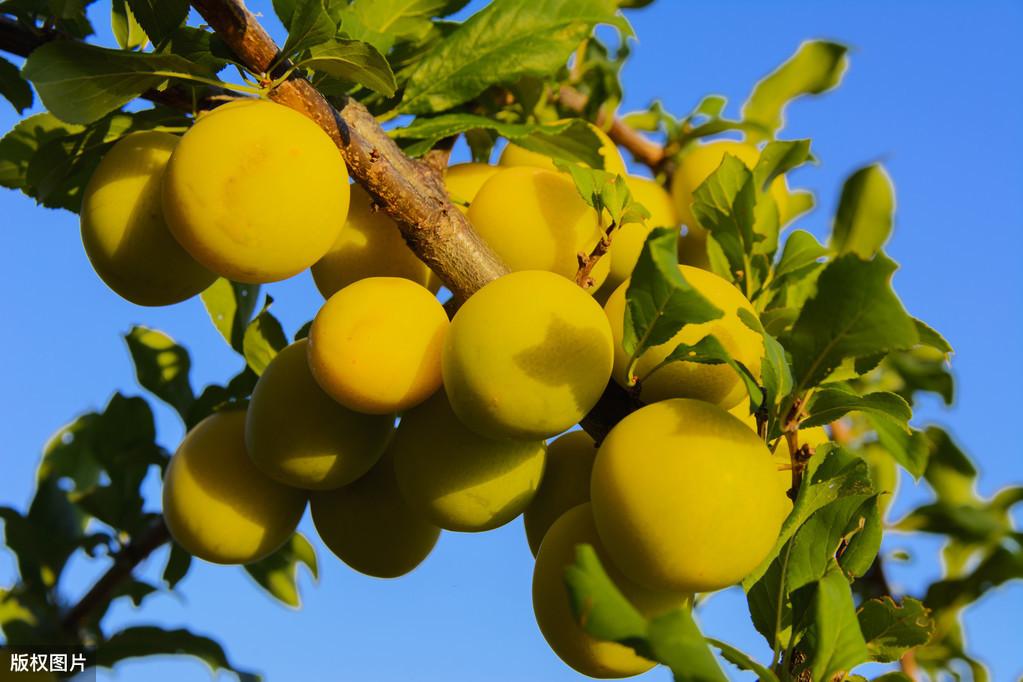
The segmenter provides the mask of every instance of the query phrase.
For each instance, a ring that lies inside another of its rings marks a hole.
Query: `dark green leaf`
[[[50,112],[66,122],[85,124],[96,120],[134,99],[147,90],[160,86],[171,79],[204,75],[202,68],[176,55],[129,52],[104,48],[71,41],[55,41],[37,48],[26,61],[23,73],[35,86],[44,104]]]
[[[310,49],[309,56],[299,61],[295,66],[308,69],[362,85],[387,97],[393,96],[397,86],[393,73],[385,57],[368,43],[357,40],[336,38],[327,42],[316,45]]]
[[[876,499],[876,495],[852,495],[835,500],[817,511],[796,531],[788,557],[786,576],[786,592],[790,593],[823,578],[836,559],[836,553],[848,545],[865,528],[872,509],[875,517],[877,512],[876,502],[869,506],[870,501]],[[870,539],[880,541],[880,534],[876,533]],[[874,554],[878,551],[875,545]]]
[[[934,622],[930,615],[930,611],[919,601],[910,597],[903,598],[901,605],[897,604],[890,597],[886,596],[880,599],[873,599],[866,602],[861,606],[857,614],[861,630],[872,659],[881,662],[892,662],[898,660],[909,649],[926,643],[934,629]]]
[[[162,579],[166,584],[168,589],[173,590],[176,586],[186,575],[191,565],[192,556],[175,542],[171,541],[169,555],[162,574]]]
[[[159,45],[185,22],[189,9],[189,4],[187,0],[126,0],[137,20],[149,38],[155,45]]]
[[[946,339],[938,332],[919,319],[913,319],[918,331],[921,344],[937,350],[946,355],[952,353],[953,349]]]
[[[813,625],[804,642],[810,646],[808,666],[814,680],[831,680],[836,674],[850,671],[854,666],[869,659],[869,654],[857,618],[849,583],[842,571],[835,568],[817,583],[812,603]]]
[[[513,0],[496,0],[466,21],[446,39],[435,44],[409,75],[401,108],[404,113],[418,114],[443,111],[471,99],[492,85],[513,83],[527,76],[547,77],[564,65],[573,51],[597,24],[622,24],[613,0],[542,0],[526,4]]]
[[[865,259],[872,258],[888,240],[892,231],[895,198],[891,181],[883,167],[878,164],[873,164],[858,170],[847,179],[843,187],[832,231],[831,246],[838,254],[854,253]]]
[[[288,24],[289,32],[285,43],[281,50],[280,59],[289,59],[300,53],[313,47],[333,40],[337,32],[337,25],[325,11],[323,0],[295,0],[293,13]]]
[[[121,48],[133,50],[145,45],[148,39],[144,31],[134,15],[126,0],[112,0],[111,25],[116,41]]]
[[[17,67],[7,60],[0,57],[0,95],[7,99],[19,114],[32,105],[34,100],[32,90],[27,81],[23,79]]]
[[[755,240],[754,233],[756,194],[753,174],[739,158],[727,153],[720,166],[694,191],[692,209],[695,216],[701,226],[708,230],[727,258],[729,269],[726,274],[731,279],[745,282],[751,275],[747,266],[747,256],[752,252]]]
[[[318,576],[317,558],[314,548],[302,534],[296,532],[286,544],[269,556],[255,563],[244,565],[246,571],[262,589],[278,600],[289,606],[297,608],[300,604],[297,582],[299,564],[306,565],[315,580]]]
[[[228,660],[221,645],[208,637],[197,635],[187,630],[181,629],[168,630],[157,626],[134,626],[118,631],[99,644],[95,652],[95,665],[109,668],[119,662],[130,658],[159,655],[186,655],[193,656],[203,661],[215,672],[222,670],[234,673],[241,682],[258,682],[259,678],[254,674],[235,669]]]
[[[783,126],[783,111],[789,101],[801,95],[822,93],[838,85],[847,66],[846,47],[835,43],[823,41],[807,41],[802,44],[794,55],[773,72],[757,83],[743,107],[742,114],[746,121],[762,127],[767,133],[761,136],[753,135],[753,139],[766,138]]]
[[[909,432],[908,422],[912,415],[912,410],[906,401],[896,394],[882,391],[859,395],[846,389],[823,387],[815,392],[809,407],[809,417],[801,423],[801,428],[824,425],[836,420],[851,412],[868,413],[882,419],[888,419],[894,424]]]
[[[243,349],[244,334],[257,304],[259,285],[236,283],[219,277],[212,285],[202,292],[200,296],[214,325],[230,346],[240,353]]]
[[[853,577],[860,577],[867,573],[877,556],[880,549],[884,529],[880,506],[881,490],[875,495],[871,496],[859,509],[854,517],[858,526],[847,535],[847,542],[839,558],[839,563],[846,575]]]
[[[138,326],[132,328],[125,338],[134,363],[139,384],[170,405],[184,418],[194,400],[194,395],[189,381],[190,359],[187,350],[164,333],[153,329]]]
[[[262,310],[248,325],[245,330],[243,340],[243,354],[249,367],[257,376],[261,374],[276,354],[289,344],[287,338],[280,323],[269,311],[274,299],[267,294]]]

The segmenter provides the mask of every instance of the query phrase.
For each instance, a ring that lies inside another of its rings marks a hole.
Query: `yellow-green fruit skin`
[[[290,486],[313,490],[333,489],[348,484],[360,477],[378,461],[393,433],[394,414],[367,416],[350,410],[330,398],[315,382],[307,362],[307,340],[303,339],[288,346],[275,356],[261,375],[253,392],[246,421],[245,438],[248,454],[257,467],[267,475]]]
[[[405,414],[398,428],[392,448],[399,487],[405,500],[413,510],[435,525],[448,530],[467,532],[485,531],[504,525],[522,513],[535,495],[544,471],[546,448],[544,441],[498,440],[483,437],[465,427],[454,414],[443,391],[439,391],[423,404]]]
[[[199,118],[181,140],[170,158],[163,184],[163,209],[171,232],[192,257],[217,274],[239,282],[258,283],[278,281],[297,274],[317,262],[336,240],[347,215],[350,192],[346,165],[330,137],[311,120],[285,106],[263,101],[223,109]]]
[[[146,306],[163,306],[186,300],[208,287],[217,276],[196,262],[173,237],[164,218],[161,197],[162,182],[167,163],[180,138],[167,133],[151,131],[129,134],[116,143],[107,153],[94,172],[83,193],[81,213],[81,235],[87,256],[100,278],[116,293],[130,302]]]
[[[526,166],[503,169],[486,181],[473,199],[467,215],[474,228],[512,271],[531,270],[547,270],[574,281],[579,266],[578,253],[590,253],[604,233],[596,211],[585,203],[568,175]],[[607,276],[610,259],[605,256],[596,263],[591,274],[596,289]]]
[[[594,639],[582,629],[572,611],[565,581],[565,569],[575,563],[576,545],[588,544],[593,547],[609,576],[625,597],[645,616],[652,617],[684,604],[690,595],[644,589],[624,576],[609,559],[594,524],[591,504],[583,503],[570,509],[557,519],[545,536],[537,554],[532,586],[534,612],[539,628],[552,650],[568,665],[582,674],[602,679],[630,677],[651,669],[655,663],[637,655],[633,649],[622,644]]]
[[[411,510],[400,495],[394,470],[393,458],[386,453],[370,471],[356,481],[339,489],[312,493],[310,502],[312,518],[320,538],[335,555],[350,567],[364,574],[380,578],[395,578],[406,574],[414,569],[430,554],[440,535],[440,529]]]
[[[456,414],[467,426],[483,435],[495,438],[545,439],[571,428],[594,406],[605,388],[613,362],[611,329],[598,304],[575,284],[550,272],[524,271],[506,275],[484,286],[463,305],[453,319],[445,341],[442,358],[443,384]]]
[[[501,169],[497,167],[482,163],[463,163],[450,166],[445,173],[444,182],[449,196],[463,213],[468,213],[468,207],[463,204],[471,204],[482,185]]]
[[[692,206],[694,192],[721,164],[726,153],[735,156],[751,169],[756,165],[759,159],[759,150],[749,143],[726,140],[719,140],[697,145],[683,154],[672,179],[671,192],[680,222],[688,228],[687,234],[679,241],[679,253],[681,262],[703,268],[710,267],[706,251],[707,231],[700,226],[693,213]],[[779,213],[783,214],[788,203],[788,192],[784,177],[777,177],[768,190],[778,205]]]
[[[327,300],[317,314],[310,329],[308,352],[312,375],[327,394],[346,407],[365,414],[389,414],[402,411],[421,403],[441,386],[441,353],[449,322],[443,307],[427,289],[406,279],[389,277],[371,277],[347,286]]]
[[[246,564],[264,558],[280,547],[293,533],[305,509],[307,493],[274,480],[260,471],[249,458],[245,446],[245,412],[234,410],[214,413],[195,426],[185,437],[172,458],[164,476],[162,497],[164,518],[171,535],[180,546],[194,556],[217,564]]]
[[[533,152],[513,143],[509,143],[503,152],[499,160],[499,166],[518,167],[533,167],[551,171],[558,170],[551,158],[544,154]],[[602,169],[610,173],[624,176],[628,174],[625,162],[617,147],[604,131],[589,123],[590,128],[601,141],[601,147],[597,150],[603,160],[604,164]],[[585,165],[580,162],[578,165]]]
[[[625,181],[634,199],[639,202],[650,212],[651,216],[644,223],[630,223],[622,226],[614,233],[609,253],[610,260],[608,277],[603,286],[611,291],[630,277],[637,261],[647,236],[654,227],[674,227],[680,224],[672,198],[662,186],[653,180],[637,176],[626,176]]]
[[[733,358],[745,365],[756,377],[760,376],[761,361],[764,353],[763,336],[751,329],[739,318],[738,311],[743,310],[756,317],[755,310],[747,299],[730,283],[713,273],[690,266],[679,266],[683,276],[690,285],[723,312],[722,317],[700,324],[688,324],[668,342],[648,349],[640,357],[633,372],[642,379],[641,396],[646,403],[679,397],[703,400],[730,409],[746,398],[746,389],[735,371],[726,365],[713,365],[685,362],[674,362],[648,374],[681,343],[693,345],[710,333],[717,338]],[[622,345],[628,282],[624,282],[610,297],[603,308],[610,322],[615,344],[614,378],[623,388],[628,386],[627,370],[630,358]]]
[[[313,280],[325,299],[352,283],[368,277],[401,277],[426,287],[431,281],[432,271],[409,248],[394,221],[381,209],[375,208],[369,195],[359,185],[352,185],[350,206],[344,226],[327,252],[311,268]]]
[[[543,479],[533,500],[523,516],[528,545],[535,557],[539,549],[544,536],[555,521],[569,509],[590,500],[590,481],[596,450],[595,442],[585,431],[579,430],[561,435],[548,444],[547,461]]]
[[[707,592],[733,585],[759,564],[776,541],[787,502],[777,495],[777,471],[768,448],[742,421],[718,407],[699,400],[674,399],[648,405],[628,416],[612,429],[598,450],[591,482],[591,497],[597,529],[606,549],[617,567],[632,580],[650,589],[690,592]]]
[[[879,507],[882,518],[885,518],[898,490],[899,478],[899,469],[897,463],[889,452],[880,446],[872,444],[867,446],[861,451],[861,455],[868,465],[871,479],[876,490],[881,493],[879,500]]]

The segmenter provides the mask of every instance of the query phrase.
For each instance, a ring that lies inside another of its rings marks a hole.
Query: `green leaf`
[[[430,17],[443,17],[455,12],[466,4],[466,0],[356,0],[347,6],[337,2],[331,3],[329,10],[334,18],[340,22],[345,32],[351,37],[369,42],[383,53],[388,52],[395,43],[408,41],[418,43],[424,41],[436,27]]]
[[[118,45],[123,49],[133,50],[147,44],[148,38],[132,11],[126,0],[112,0],[111,7],[111,27]]]
[[[235,674],[241,682],[258,682],[259,677],[252,673],[240,671],[232,666],[220,644],[208,637],[197,635],[185,629],[168,630],[157,626],[134,626],[118,631],[100,643],[94,653],[96,666],[110,668],[119,662],[130,658],[159,655],[188,655],[198,658],[208,665],[213,673],[222,670]]]
[[[243,340],[243,354],[249,367],[258,377],[278,352],[288,345],[288,341],[279,321],[269,311],[274,299],[267,294],[262,310],[248,325],[245,330]]]
[[[89,123],[122,106],[152,88],[157,88],[173,78],[188,78],[204,75],[201,67],[176,55],[130,52],[109,49],[71,41],[55,41],[38,47],[28,58],[22,72],[34,84],[46,108],[63,121],[82,124]]]
[[[774,179],[790,170],[802,165],[811,159],[810,149],[811,141],[807,139],[787,141],[773,141],[768,143],[760,153],[759,159],[753,171],[760,190],[765,191]]]
[[[188,351],[162,332],[145,327],[137,326],[131,329],[125,338],[134,363],[139,384],[170,405],[184,418],[195,399],[189,380],[190,360]]]
[[[587,204],[601,214],[606,213],[611,222],[618,226],[630,223],[639,223],[649,218],[651,214],[643,206],[634,201],[630,190],[623,177],[600,170],[555,160],[555,166],[560,170],[570,175],[580,195]]]
[[[671,668],[675,680],[697,682],[727,682],[727,678],[713,655],[706,641],[694,620],[688,608],[678,608],[654,618],[649,623],[647,637],[648,645],[655,659]]]
[[[1023,579],[1023,552],[1016,547],[1016,552],[998,544],[966,577],[943,579],[930,585],[923,600],[924,604],[936,612],[949,608],[965,606],[976,601],[985,593],[1011,580]]]
[[[978,472],[974,464],[966,454],[955,442],[947,432],[938,427],[931,426],[925,431],[929,447],[929,455],[926,460],[925,479],[940,500],[957,504],[963,504],[973,500],[975,496],[974,488]]]
[[[855,517],[858,526],[847,534],[847,543],[839,558],[839,563],[843,571],[850,577],[860,577],[867,573],[877,557],[881,544],[884,528],[880,504],[880,500],[883,493],[880,491],[868,499],[859,509]]]
[[[651,375],[659,369],[674,362],[690,362],[713,365],[720,364],[726,364],[733,369],[744,383],[748,393],[752,410],[758,409],[764,403],[764,396],[755,378],[747,367],[738,361],[734,360],[718,339],[712,335],[708,335],[695,344],[679,344],[661,362],[648,372],[647,376]]]
[[[782,255],[774,269],[774,278],[771,283],[771,287],[777,287],[790,278],[797,278],[811,270],[823,266],[819,261],[829,253],[828,249],[821,245],[811,233],[801,230],[795,230],[789,234],[782,251]]]
[[[131,9],[136,19],[154,45],[160,45],[184,23],[189,11],[189,4],[187,0],[127,0],[128,5]]]
[[[226,386],[214,384],[206,386],[197,398],[189,411],[186,421],[186,425],[189,429],[206,417],[215,412],[225,409],[237,408],[249,397],[258,379],[257,375],[246,365],[241,372],[231,379]]]
[[[259,285],[236,283],[220,277],[209,287],[200,294],[201,298],[214,325],[228,344],[238,352],[242,354],[244,334],[257,304]]]
[[[816,294],[806,302],[793,328],[781,341],[792,356],[796,390],[800,392],[816,385],[846,358],[857,358],[914,346],[919,338],[916,326],[891,288],[891,278],[896,268],[895,263],[880,253],[871,261],[862,260],[854,254],[846,254],[829,263],[818,278]]]
[[[639,357],[646,349],[668,342],[685,324],[706,322],[721,317],[722,311],[711,303],[686,281],[678,267],[677,256],[678,230],[664,227],[651,230],[642,249],[626,292],[626,306],[623,331],[623,349],[632,357]]]
[[[834,562],[837,552],[844,547],[848,550],[852,542],[867,526],[869,517],[877,515],[876,496],[870,493],[843,497],[828,504],[814,513],[795,533],[789,553],[785,580],[788,593],[822,579]],[[873,532],[871,542],[876,541],[872,551],[876,555],[880,540],[880,532]],[[859,569],[861,564],[857,562],[855,568]]]
[[[7,99],[20,115],[26,109],[32,106],[34,99],[33,92],[27,81],[23,79],[17,67],[6,59],[0,57],[0,95]]]
[[[868,413],[880,418],[889,420],[909,433],[908,421],[912,416],[912,410],[907,402],[897,394],[881,391],[860,395],[845,389],[826,387],[822,387],[815,392],[809,407],[809,417],[800,424],[801,428],[824,425],[840,418],[850,412]]]
[[[300,604],[297,582],[299,564],[305,565],[312,575],[314,580],[318,578],[318,568],[315,550],[308,540],[301,534],[296,532],[287,543],[266,558],[254,563],[246,564],[244,568],[260,587],[278,600],[289,606],[297,608]]]
[[[192,559],[192,555],[187,552],[172,540],[170,543],[170,551],[161,577],[168,589],[173,590],[176,586],[186,575],[190,567]]]
[[[766,133],[761,135],[750,134],[752,140],[768,138],[783,125],[783,110],[790,100],[808,94],[820,94],[837,86],[841,79],[847,66],[846,47],[835,43],[824,41],[807,41],[802,44],[794,55],[773,72],[757,83],[743,107],[742,114],[745,121],[763,128]]]
[[[708,230],[722,250],[729,264],[728,277],[734,280],[748,281],[752,274],[747,266],[747,255],[752,252],[755,240],[754,231],[756,197],[755,184],[752,173],[741,160],[730,154],[725,154],[720,166],[694,191],[692,209],[697,221]]]
[[[737,667],[741,670],[755,673],[757,675],[759,682],[778,682],[778,677],[769,669],[759,664],[746,653],[731,645],[722,641],[712,638],[707,638],[707,642],[719,650],[723,658]]]
[[[279,60],[289,59],[300,53],[313,47],[333,40],[337,32],[337,25],[325,11],[323,0],[295,0],[294,9],[288,25],[288,36],[279,56]]]
[[[812,602],[813,624],[805,639],[810,649],[808,667],[814,680],[831,680],[836,674],[850,671],[854,666],[870,659],[857,618],[849,583],[844,574],[837,567],[816,583]]]
[[[953,352],[953,349],[947,340],[938,332],[919,319],[913,319],[919,334],[921,344],[937,350],[943,354],[947,355]]]
[[[399,109],[405,113],[418,114],[443,111],[469,100],[493,85],[514,83],[527,76],[546,77],[565,65],[569,56],[597,24],[622,24],[613,0],[541,0],[531,3],[522,3],[517,0],[496,0],[471,17],[443,41],[438,41],[409,74],[404,97]]]
[[[934,630],[935,625],[930,613],[923,603],[910,597],[904,597],[901,605],[894,602],[891,597],[886,596],[879,599],[872,599],[863,603],[857,614],[860,627],[872,660],[883,662],[893,662],[898,660],[905,652],[914,647],[926,644]]]
[[[310,49],[309,56],[297,62],[296,67],[308,69],[362,85],[387,97],[392,96],[397,88],[394,75],[385,57],[370,44],[362,41],[336,38],[328,42],[319,44]]]
[[[865,259],[872,258],[889,239],[893,228],[895,200],[892,183],[883,167],[877,163],[857,170],[844,183],[832,231],[831,246],[838,254],[854,253]]]
[[[875,415],[868,413],[867,418],[877,435],[880,445],[891,454],[894,459],[915,478],[919,479],[925,470],[930,452],[928,439],[924,433],[915,429],[911,429],[907,432],[903,426],[894,423],[888,418],[879,418]]]

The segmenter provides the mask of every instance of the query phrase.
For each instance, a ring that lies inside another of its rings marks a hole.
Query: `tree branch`
[[[628,150],[637,161],[647,166],[655,173],[661,169],[666,160],[665,152],[663,147],[647,138],[620,119],[615,118],[607,130],[609,137],[618,145]],[[567,107],[577,112],[584,111],[588,97],[570,86],[562,85],[559,91],[559,100]],[[601,128],[605,128],[604,116],[602,112],[598,117],[596,124]]]

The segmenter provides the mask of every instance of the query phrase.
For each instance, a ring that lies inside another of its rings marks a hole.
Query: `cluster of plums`
[[[614,144],[599,132],[606,169],[623,175],[652,218],[622,228],[593,272],[594,286],[588,291],[574,284],[579,252],[588,253],[604,233],[600,217],[548,158],[509,144],[498,165],[463,164],[450,167],[446,181],[453,200],[512,271],[471,295],[450,321],[434,293],[440,282],[407,247],[394,224],[348,176],[340,154],[327,135],[299,113],[266,101],[244,101],[203,114],[183,137],[158,132],[132,133],[116,144],[100,164],[83,197],[81,235],[98,275],[119,295],[141,305],[166,305],[194,296],[219,276],[242,282],[272,282],[310,269],[325,300],[305,338],[280,351],[261,374],[247,407],[216,412],[188,432],[166,470],[163,493],[164,516],[175,541],[195,556],[217,563],[249,563],[270,555],[292,535],[308,503],[322,542],[347,565],[370,576],[394,578],[415,569],[432,550],[441,531],[476,532],[500,527],[524,513],[527,541],[536,558],[533,593],[537,621],[552,649],[574,669],[601,678],[637,674],[654,665],[623,646],[591,640],[572,615],[562,575],[578,543],[592,544],[615,582],[642,612],[651,615],[737,582],[766,556],[790,507],[788,459],[774,456],[755,432],[742,384],[729,367],[679,362],[655,369],[674,347],[713,334],[734,357],[758,374],[764,340],[739,319],[739,310],[756,311],[733,285],[703,268],[705,234],[691,216],[692,192],[729,152],[755,164],[758,150],[738,142],[713,142],[691,150],[675,175],[671,195],[651,180],[629,176]],[[672,339],[645,352],[634,366],[646,405],[616,425],[599,446],[576,425],[595,405],[610,379],[628,387],[630,358],[622,348],[626,288],[645,236],[654,226],[687,224],[681,268],[686,280],[725,313],[720,319],[686,327]],[[783,181],[770,190],[784,213]],[[812,444],[827,438],[819,429],[803,437]]]

